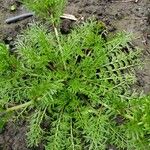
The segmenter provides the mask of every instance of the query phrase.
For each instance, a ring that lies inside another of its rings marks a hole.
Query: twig
[[[74,15],[68,14],[64,14],[61,16],[59,17],[63,19],[68,19],[73,21],[77,21],[77,19]]]
[[[13,17],[6,19],[5,23],[9,24],[14,23],[18,21],[23,20],[27,18],[31,17],[35,14],[33,13],[26,13],[24,14],[23,14]]]

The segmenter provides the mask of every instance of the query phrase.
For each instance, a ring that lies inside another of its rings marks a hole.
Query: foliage
[[[54,32],[42,25],[34,24],[20,35],[15,43],[16,47],[16,51],[12,54],[9,53],[9,49],[4,44],[0,44],[0,104],[1,114],[0,127],[4,126],[7,117],[6,113],[16,111],[27,116],[29,124],[27,138],[29,147],[39,146],[37,145],[43,142],[46,150],[80,150],[84,149],[95,150],[102,150],[106,149],[108,145],[114,145],[119,149],[125,149],[129,150],[133,149],[140,150],[149,148],[150,122],[149,112],[150,96],[143,96],[139,97],[134,95],[130,89],[131,85],[136,81],[134,67],[139,65],[139,50],[132,47],[129,42],[131,37],[124,33],[120,33],[112,37],[104,37],[104,29],[102,24],[97,21],[91,20],[78,26],[67,35],[63,35],[57,31],[56,25],[59,21],[59,17],[62,12],[65,0],[37,0],[31,1],[27,0],[23,0],[25,4],[42,17],[49,21],[51,19],[54,28]]]
[[[51,21],[55,23],[58,23],[60,20],[60,15],[62,15],[64,7],[65,3],[66,5],[66,0],[31,0],[33,1],[29,0],[22,0],[22,1],[27,7],[33,11],[38,15],[43,18],[49,21]]]
[[[8,50],[5,46],[1,44],[1,59],[0,94],[1,96],[0,105],[5,107],[8,112],[10,104],[23,104],[30,103],[21,107],[26,106],[27,113],[32,107],[32,113],[29,113],[29,131],[27,134],[29,146],[37,146],[42,140],[47,150],[51,149],[56,150],[88,149],[95,150],[105,149],[108,143],[116,145],[119,148],[138,149],[148,146],[148,137],[150,129],[149,122],[150,122],[149,113],[149,97],[132,99],[131,93],[128,89],[135,81],[134,71],[133,66],[139,65],[138,55],[139,51],[131,48],[128,44],[130,37],[122,32],[115,37],[104,40],[100,25],[98,22],[92,20],[76,27],[71,33],[66,36],[60,34],[60,43],[63,51],[60,53],[58,44],[54,32],[48,32],[43,25],[33,25],[20,36],[16,42],[16,55],[9,54]],[[119,126],[115,119],[119,114],[126,120]],[[45,124],[48,126],[44,129]],[[66,65],[65,69],[63,61]]]
[[[149,149],[150,147],[150,108],[149,110],[150,102],[150,95],[139,98],[133,99],[130,100],[130,104],[131,108],[128,111],[127,115],[129,115],[131,119],[130,118],[130,122],[127,123],[124,129],[126,132],[127,137],[136,145],[137,149]]]

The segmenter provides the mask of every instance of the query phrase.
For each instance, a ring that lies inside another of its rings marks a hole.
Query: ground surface
[[[108,0],[69,0],[69,3],[66,9],[66,12],[77,16],[78,17],[82,17],[86,18],[95,15],[99,19],[105,22],[108,27],[108,30],[111,32],[121,31],[125,30],[125,31],[133,33],[134,37],[133,44],[143,49],[143,55],[144,53],[143,59],[145,63],[143,70],[137,70],[137,75],[138,81],[136,85],[137,89],[146,93],[150,93],[150,33],[150,0],[138,0],[138,2],[133,2],[136,0],[112,0],[114,1]],[[27,19],[14,24],[7,25],[5,22],[5,19],[12,16],[24,13],[25,12],[29,12],[16,0],[0,0],[0,40],[8,44],[13,48],[14,44],[13,42],[18,33],[20,33],[23,29],[27,27],[28,23],[30,23],[35,19],[31,18]],[[8,123],[5,128],[0,134],[0,150],[32,150],[27,148],[25,140],[26,127],[26,123],[22,121],[18,123]],[[15,11],[11,11],[10,9],[13,4],[17,6]],[[35,149],[43,150],[42,146]],[[115,150],[115,148],[111,147],[109,149]]]

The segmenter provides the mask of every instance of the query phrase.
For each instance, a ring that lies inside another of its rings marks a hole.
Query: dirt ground
[[[131,33],[134,35],[133,44],[137,46],[143,50],[143,61],[145,64],[142,70],[137,70],[137,76],[138,80],[136,86],[139,91],[144,91],[144,93],[150,93],[150,34],[150,0],[139,0],[135,2],[137,0],[69,0],[69,2],[65,12],[72,14],[78,17],[82,17],[86,18],[94,15],[97,18],[105,22],[108,28],[108,31],[113,33],[117,31],[126,31]],[[5,42],[5,43],[10,45],[11,48],[13,48],[14,44],[13,42],[15,38],[23,29],[27,27],[28,23],[31,23],[34,19],[34,17],[12,24],[8,25],[4,21],[9,17],[24,13],[25,12],[29,12],[16,0],[0,0],[0,40]],[[26,127],[26,123],[23,121],[19,121],[19,123],[8,123],[5,128],[0,134],[0,150],[32,150],[27,148],[25,140]],[[16,4],[16,11],[11,11],[11,6]],[[115,150],[115,147],[111,146],[107,149]],[[38,147],[37,149],[42,150],[44,147]]]

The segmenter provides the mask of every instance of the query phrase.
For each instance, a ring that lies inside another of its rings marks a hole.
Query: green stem
[[[31,101],[27,102],[23,104],[12,107],[7,109],[5,112],[8,112],[15,111],[22,108],[30,106],[33,102],[34,101]]]
[[[63,63],[64,67],[65,71],[66,69],[66,64],[64,60],[63,59],[63,50],[61,45],[59,36],[58,31],[55,25],[55,23],[53,23],[53,26],[55,34],[58,44],[60,53],[61,53]],[[51,15],[52,20],[53,20],[53,16]]]
[[[66,65],[64,60],[63,59],[63,52],[62,47],[60,43],[60,40],[57,29],[54,25],[54,29],[56,37],[59,47],[60,52],[61,54],[64,67],[65,71],[66,69]]]
[[[71,128],[71,132],[70,130],[71,134],[71,138],[72,150],[75,150],[74,141],[73,133],[72,122],[72,118],[71,120],[71,126],[70,124]]]

